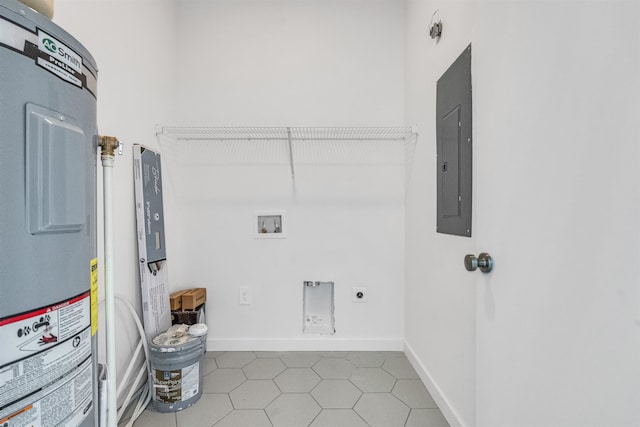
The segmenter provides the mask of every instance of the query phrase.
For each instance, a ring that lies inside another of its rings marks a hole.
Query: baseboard
[[[207,341],[207,350],[210,351],[402,351],[404,342],[402,338],[359,339],[357,338],[339,338],[328,336],[319,336],[317,337],[287,338],[209,338]]]
[[[463,423],[461,418],[456,410],[452,406],[438,385],[421,362],[420,362],[415,353],[409,344],[405,342],[404,345],[404,351],[408,359],[416,371],[446,419],[451,427],[470,427]]]

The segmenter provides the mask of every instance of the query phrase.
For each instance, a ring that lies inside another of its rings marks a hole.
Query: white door
[[[479,26],[473,43],[474,123],[474,234],[478,252],[489,252],[495,263],[491,274],[474,273],[477,298],[476,315],[476,423],[477,427],[616,426],[640,426],[640,271],[640,140],[638,136],[640,59],[637,5],[572,2],[560,4],[542,3],[491,8],[485,17],[496,25]]]

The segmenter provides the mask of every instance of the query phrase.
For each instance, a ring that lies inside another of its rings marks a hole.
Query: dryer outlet
[[[364,303],[368,301],[368,288],[366,287],[353,287],[352,290],[352,301],[355,303]]]

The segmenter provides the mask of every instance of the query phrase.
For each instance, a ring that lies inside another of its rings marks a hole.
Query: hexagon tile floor
[[[205,361],[203,393],[199,401],[191,407],[177,413],[158,413],[148,408],[134,425],[140,427],[364,427],[450,427],[403,352],[208,352]]]

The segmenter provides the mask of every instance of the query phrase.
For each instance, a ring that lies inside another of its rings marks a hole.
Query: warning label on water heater
[[[0,426],[19,426],[75,425],[87,416],[93,404],[91,321],[91,292],[87,292],[49,306],[43,307],[24,313],[0,319],[0,340],[2,347],[0,354]],[[73,421],[69,424],[65,420]]]
[[[76,53],[70,48],[58,40],[38,28],[38,51],[37,64],[47,70],[61,78],[79,87],[83,87],[82,57]]]
[[[24,399],[11,405],[0,408],[0,425],[4,427],[77,427],[89,415],[93,405],[93,375],[92,360],[88,359],[70,374],[48,387],[38,391]]]
[[[2,343],[2,350],[0,354],[0,367],[12,362],[28,357],[72,338],[85,329],[91,326],[90,292],[88,291],[80,295],[64,301],[28,312],[6,318],[0,319],[0,343]]]

